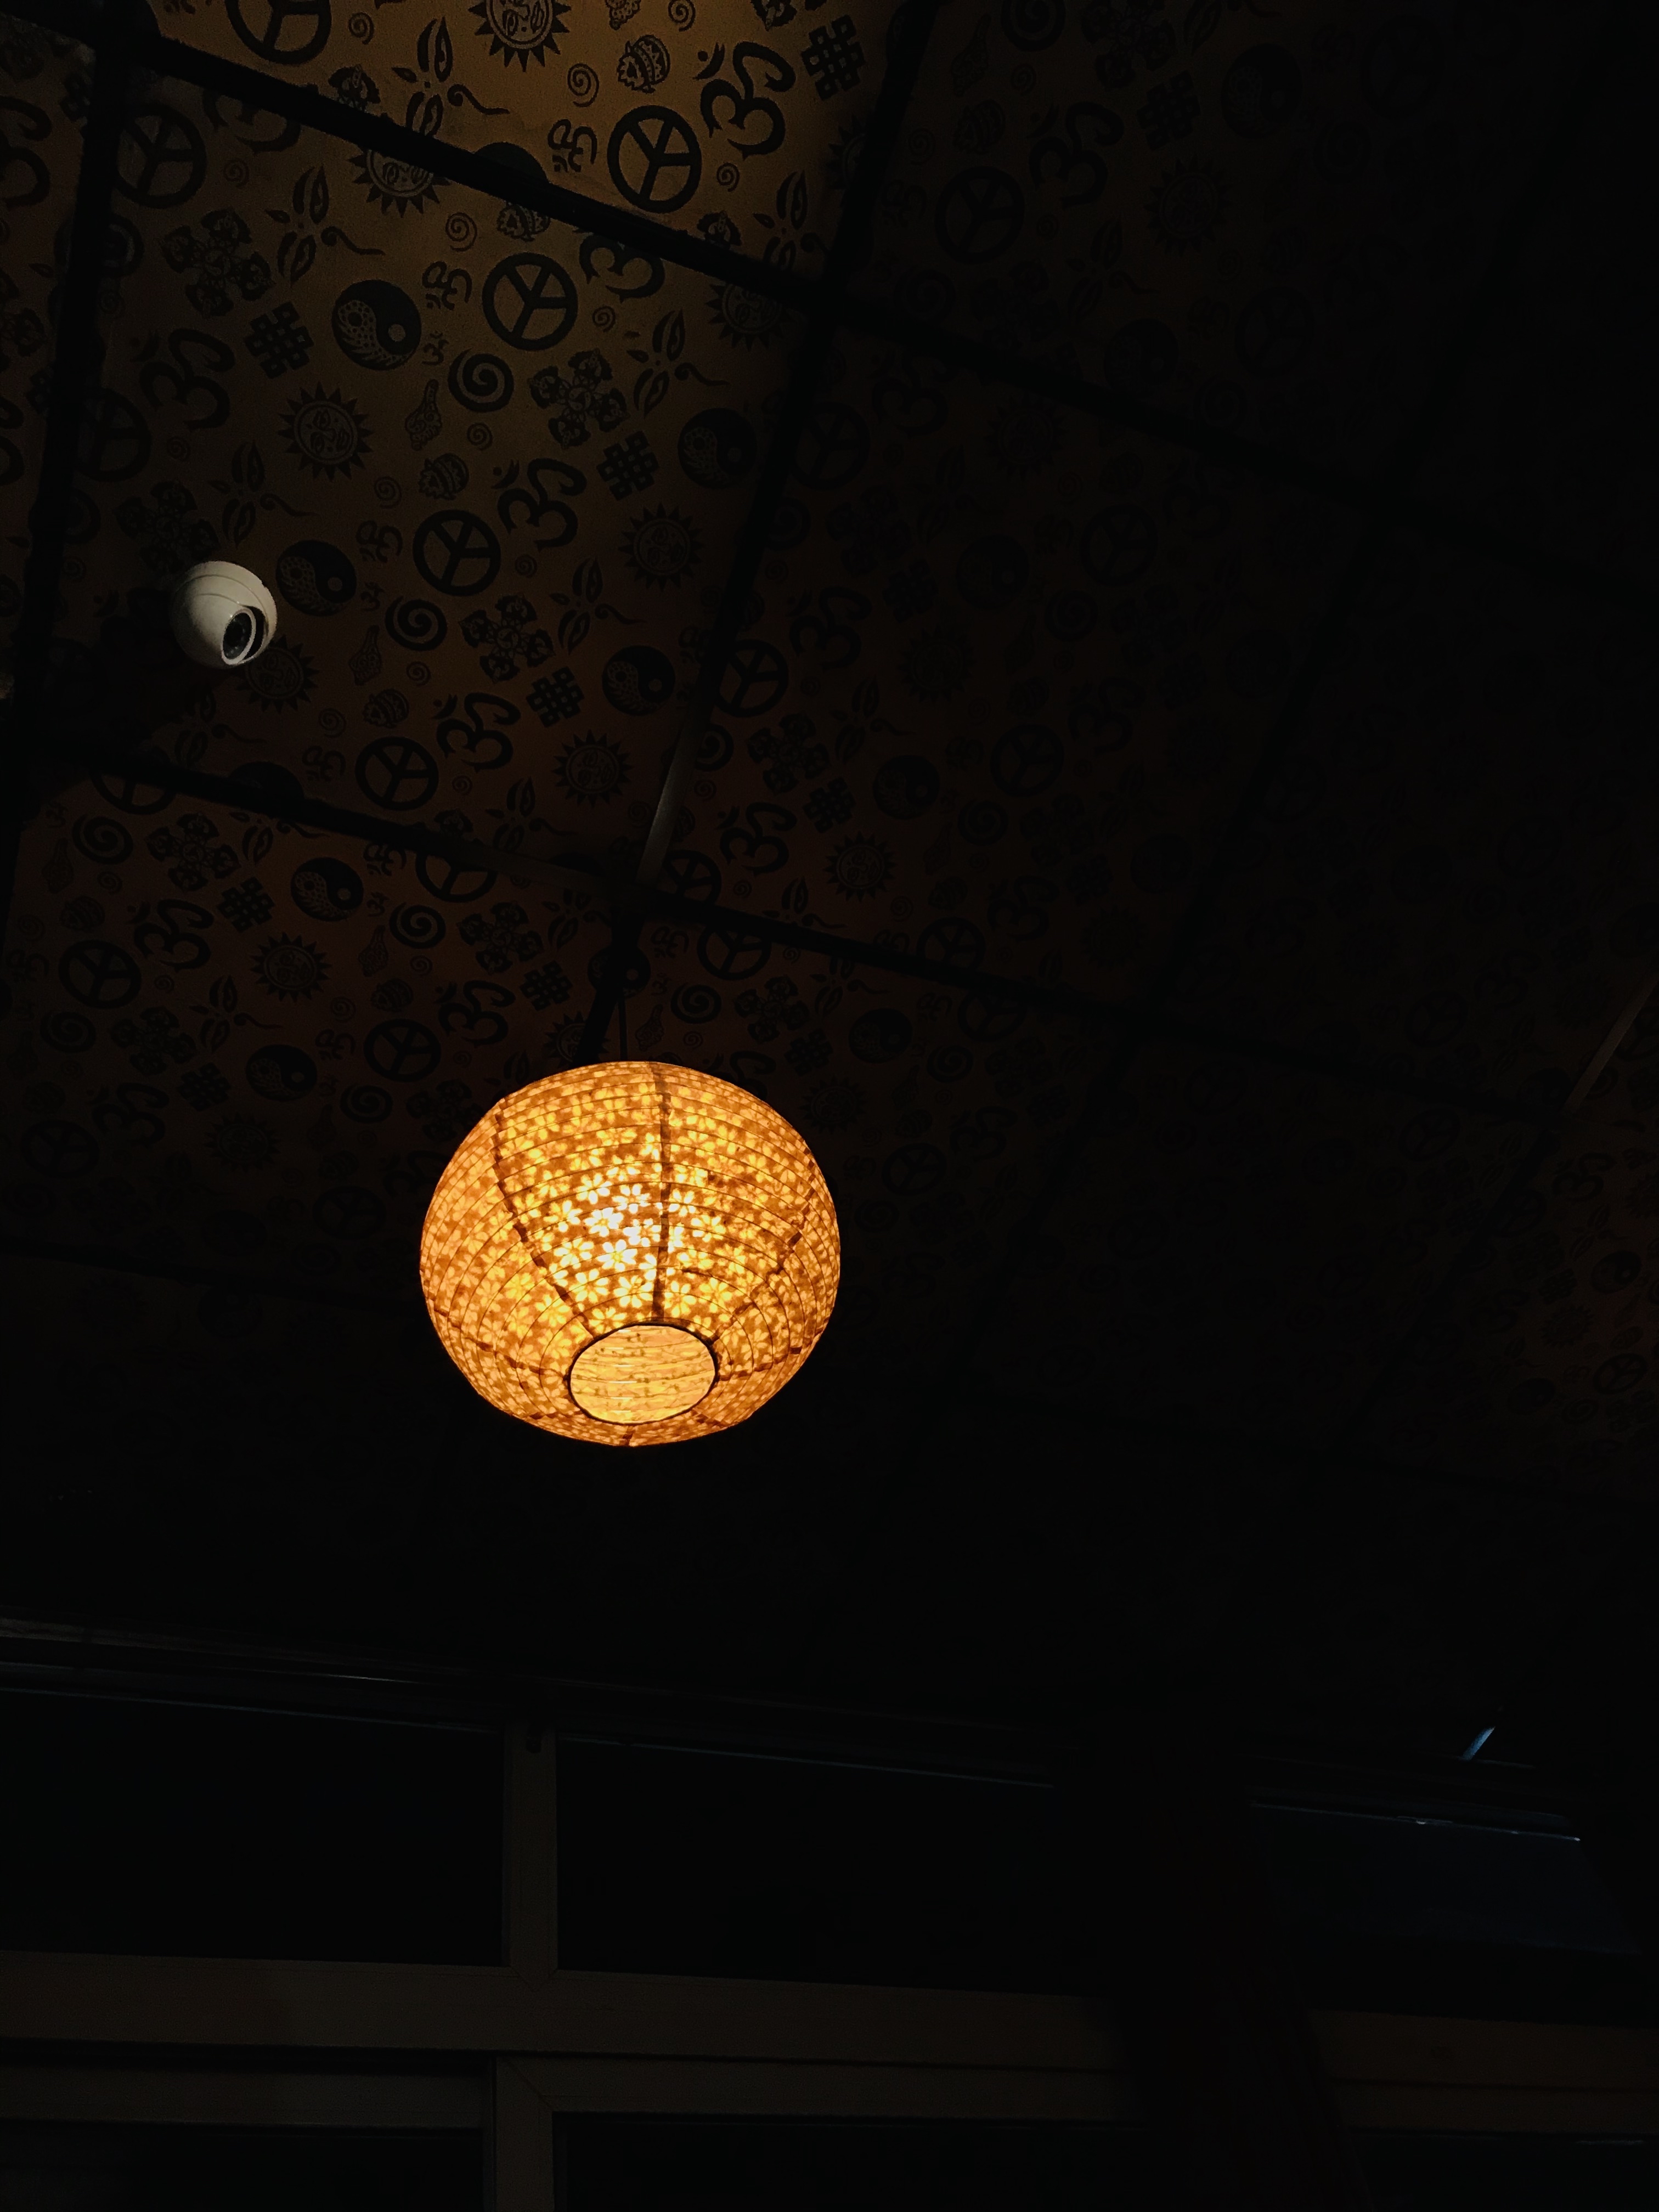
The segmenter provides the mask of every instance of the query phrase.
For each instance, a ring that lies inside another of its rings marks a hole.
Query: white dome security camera
[[[193,566],[173,585],[168,610],[173,634],[182,650],[196,663],[218,669],[244,665],[258,657],[270,641],[276,618],[276,605],[270,589],[251,571],[226,561],[212,560]]]

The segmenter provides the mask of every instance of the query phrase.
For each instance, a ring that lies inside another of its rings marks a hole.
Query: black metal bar
[[[969,996],[1018,1005],[1033,1012],[1081,1020],[1114,1031],[1127,1043],[1160,1040],[1312,1076],[1320,1080],[1509,1122],[1552,1127],[1558,1116],[1547,1106],[1327,1057],[1291,1045],[1164,1016],[1150,1018],[1134,1007],[1091,997],[1085,993],[925,958],[898,945],[841,937],[773,916],[690,899],[657,887],[617,881],[597,855],[569,854],[552,859],[497,849],[417,823],[399,823],[141,754],[88,742],[47,752],[142,787],[162,789],[224,809],[396,851],[424,854],[469,869],[489,870],[516,882],[535,881],[588,890],[607,900],[631,929],[653,920],[757,939],[847,966],[875,969]]]
[[[244,1295],[278,1298],[294,1303],[404,1318],[417,1316],[424,1310],[419,1298],[386,1298],[335,1290],[326,1285],[293,1283],[278,1277],[252,1275],[151,1257],[116,1245],[57,1246],[49,1241],[0,1231],[0,1254],[38,1263],[99,1267],[140,1277]]]
[[[663,781],[637,872],[641,883],[653,883],[665,857],[676,817],[740,628],[744,613],[837,328],[840,310],[867,247],[879,190],[919,74],[939,0],[905,0],[889,28],[886,70],[855,173],[848,183],[836,232],[811,300],[783,403],[701,660],[698,678]],[[627,969],[636,945],[638,925],[621,917],[581,1038],[583,1057],[596,1055],[623,996]]]
[[[577,851],[547,859],[517,851],[509,853],[417,823],[374,815],[259,783],[248,775],[227,776],[89,739],[74,738],[42,749],[41,757],[73,765],[134,786],[161,790],[284,823],[343,836],[368,846],[442,859],[465,869],[481,869],[524,880],[544,880],[599,891],[608,880],[605,864],[598,856]]]
[[[17,751],[34,742],[46,689],[83,414],[99,359],[98,304],[135,36],[131,0],[112,0],[94,59],[70,235],[67,266],[59,298],[45,436],[30,519],[31,544],[24,569],[9,731],[13,772],[5,780],[0,851],[0,928],[9,913],[21,836],[29,806],[25,777],[18,774]]]
[[[738,285],[805,310],[811,305],[817,281],[714,245],[707,240],[471,150],[421,133],[319,92],[165,37],[149,35],[137,41],[137,59],[147,68],[293,121],[313,131],[397,160],[496,198],[545,214],[584,233],[597,233],[687,270]]]

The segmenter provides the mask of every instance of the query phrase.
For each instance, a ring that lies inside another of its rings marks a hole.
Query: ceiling
[[[1545,1759],[1616,1741],[1647,1668],[1659,1457],[1659,786],[1652,774],[1651,337],[1639,313],[1653,26],[1639,10],[1318,0],[1285,14],[1231,0],[489,0],[435,15],[409,0],[170,0],[157,20],[110,4],[4,19],[0,592],[15,647],[2,1215],[18,1365],[0,1598],[15,1612],[1044,1720],[1181,1686],[1265,1732],[1451,1755],[1497,1718],[1492,1755]],[[693,1064],[755,1089],[806,1133],[836,1196],[846,1268],[836,1318],[804,1374],[749,1426],[693,1449],[616,1455],[518,1429],[469,1395],[425,1322],[414,1267],[423,1207],[453,1144],[503,1091],[619,1051]],[[208,682],[166,638],[167,581],[212,553],[247,564],[277,593],[277,639],[245,673]]]

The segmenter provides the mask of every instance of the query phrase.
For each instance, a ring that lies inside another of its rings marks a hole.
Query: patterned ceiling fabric
[[[8,635],[21,609],[23,567],[28,541],[20,524],[40,461],[45,425],[35,396],[50,363],[55,288],[60,274],[58,249],[77,175],[92,57],[74,43],[0,14],[0,508],[9,519],[0,535],[0,623]],[[111,237],[112,262],[118,268],[129,240],[119,230]]]
[[[1358,526],[1350,514],[871,340],[845,338],[831,360],[762,570],[764,603],[734,656],[700,791],[708,805],[702,839],[677,862],[685,881],[770,913],[866,939],[878,934],[925,957],[1131,1001],[1149,982],[1285,697]]]
[[[49,804],[25,842],[12,920],[16,994],[8,1025],[15,1175],[4,1194],[13,1230],[68,1244],[125,1249],[152,1263],[185,1263],[413,1299],[419,1224],[436,1178],[460,1137],[496,1097],[574,1051],[592,975],[610,939],[603,911],[583,889],[556,892],[340,841],[108,778],[73,787]]]
[[[1565,92],[1560,44],[1537,14],[1497,1],[1472,6],[1437,0],[1405,13],[1386,0],[1332,0],[1272,15],[1216,1],[1003,0],[996,9],[963,0],[941,15],[899,161],[886,188],[869,290],[1000,350],[1053,357],[1116,392],[1212,428],[1358,467],[1387,459],[1431,385],[1449,321],[1467,297]]]
[[[804,275],[814,271],[833,240],[842,195],[855,166],[881,76],[891,7],[878,0],[671,0],[642,14],[641,0],[482,0],[435,15],[418,8],[351,9],[330,0],[161,0],[165,33],[231,61],[313,87],[352,110],[394,121],[413,132],[527,166],[592,198]],[[434,199],[447,204],[453,192],[410,162],[368,155],[341,199],[392,225]],[[760,298],[733,301],[733,314],[769,328],[772,312]]]
[[[193,88],[161,82],[147,92],[123,149],[178,142],[193,158],[161,197],[126,195],[131,260],[106,317],[104,386],[83,453],[84,518],[68,571],[68,635],[100,654],[83,715],[106,736],[128,714],[177,761],[400,819],[416,819],[505,850],[604,852],[641,841],[766,444],[798,318],[757,326],[731,313],[731,289],[459,187],[387,224],[353,201],[356,162],[337,143],[232,111]],[[276,640],[246,672],[191,682],[160,720],[135,692],[130,661],[160,629],[164,586],[185,564],[230,556],[269,580],[279,602]]]
[[[1652,653],[1641,617],[1573,598],[1554,599],[1485,563],[1398,537],[1370,579],[1302,729],[1216,899],[1173,1004],[1188,1015],[1389,1072],[1509,1099],[1536,1115],[1560,1105],[1632,993],[1659,969],[1659,792],[1650,772]]]

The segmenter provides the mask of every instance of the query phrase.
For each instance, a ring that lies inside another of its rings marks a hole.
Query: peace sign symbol
[[[671,852],[664,864],[661,880],[665,890],[679,897],[699,902],[712,902],[719,897],[722,884],[721,871],[712,858],[697,851],[686,848]]]
[[[1157,530],[1149,514],[1136,507],[1120,506],[1103,509],[1085,526],[1079,548],[1085,566],[1091,576],[1102,584],[1121,586],[1135,580],[1149,566],[1157,550]]]
[[[1007,250],[1018,240],[1024,223],[1024,196],[1016,179],[995,167],[975,167],[961,173],[943,188],[936,210],[935,232],[941,247],[951,258],[971,265],[988,262]]]
[[[849,482],[863,466],[869,453],[870,439],[866,425],[857,411],[842,403],[825,401],[816,404],[805,423],[798,444],[793,471],[799,479],[814,489],[834,489]]]
[[[965,918],[947,917],[929,924],[918,939],[917,951],[921,957],[943,964],[968,969],[976,968],[983,959],[986,941],[978,928]]]
[[[380,1023],[368,1031],[364,1042],[365,1059],[374,1072],[390,1080],[409,1083],[422,1080],[433,1072],[441,1059],[441,1047],[434,1034],[422,1024],[405,1017]]]
[[[1035,797],[1051,786],[1064,766],[1064,747],[1054,730],[1038,724],[1024,724],[1009,730],[998,741],[991,756],[991,774],[998,787],[1009,795],[1020,798]]]
[[[416,878],[432,896],[446,902],[467,902],[487,895],[497,880],[494,871],[465,866],[443,857],[422,854],[416,859]]]
[[[788,685],[788,665],[777,648],[763,640],[746,639],[737,641],[726,666],[719,696],[719,704],[733,715],[757,716],[769,713],[782,697]]]
[[[80,425],[77,465],[84,474],[105,483],[124,480],[138,473],[149,459],[151,446],[149,427],[133,404],[119,393],[100,388],[86,395]]]
[[[118,145],[116,188],[125,197],[148,209],[175,208],[191,198],[204,181],[207,165],[204,142],[192,123],[178,111],[161,103],[137,109],[127,120]]]
[[[416,533],[411,551],[421,577],[433,588],[453,596],[470,596],[488,589],[496,578],[501,560],[499,542],[490,526],[477,516],[461,510],[446,510],[425,519]]]
[[[331,31],[331,0],[252,0],[252,13],[260,19],[261,27],[256,29],[245,14],[243,0],[227,0],[227,9],[233,27],[244,45],[265,61],[284,66],[295,66],[313,59],[326,44]],[[289,23],[296,27],[290,35]]]
[[[60,1120],[39,1123],[23,1133],[20,1146],[24,1158],[38,1172],[61,1178],[73,1177],[87,1172],[97,1160],[98,1148],[95,1139],[77,1124]]]
[[[385,1224],[386,1207],[376,1194],[362,1186],[345,1185],[329,1188],[318,1198],[313,1208],[313,1223],[325,1234],[340,1237],[359,1237],[373,1234]]]
[[[373,801],[390,811],[411,811],[428,804],[437,789],[440,771],[434,757],[413,738],[387,735],[371,742],[359,755],[355,773],[360,787]]]
[[[124,812],[142,816],[161,812],[172,803],[173,794],[164,788],[127,777],[118,778],[100,775],[93,777],[94,786],[110,804]],[[88,857],[105,860],[105,866],[116,866],[131,852],[131,838],[127,840],[126,852],[106,860],[103,854],[88,852]],[[118,825],[110,823],[109,828],[125,836]]]
[[[721,981],[736,981],[750,979],[766,967],[771,947],[767,939],[726,927],[711,927],[702,933],[698,947],[699,959],[708,972]]]
[[[112,1011],[129,1004],[139,991],[141,978],[137,965],[122,948],[104,940],[84,940],[70,946],[59,960],[59,977],[65,988],[82,1005],[98,1011]]]
[[[1633,1352],[1625,1352],[1608,1358],[1596,1369],[1593,1380],[1595,1391],[1603,1395],[1616,1395],[1632,1388],[1643,1378],[1647,1368],[1646,1359]]]
[[[885,1188],[896,1196],[906,1198],[919,1196],[935,1188],[948,1168],[945,1156],[937,1146],[921,1142],[910,1142],[897,1148],[884,1164],[881,1178]]]
[[[623,198],[637,209],[659,215],[673,212],[685,204],[696,193],[701,179],[702,155],[691,129],[678,113],[665,107],[647,105],[629,112],[613,129],[606,155],[612,181]]]
[[[556,260],[544,255],[525,252],[507,257],[491,270],[482,288],[481,299],[484,314],[493,331],[503,343],[522,350],[544,350],[556,344],[568,331],[576,316],[577,297],[573,279]]]

